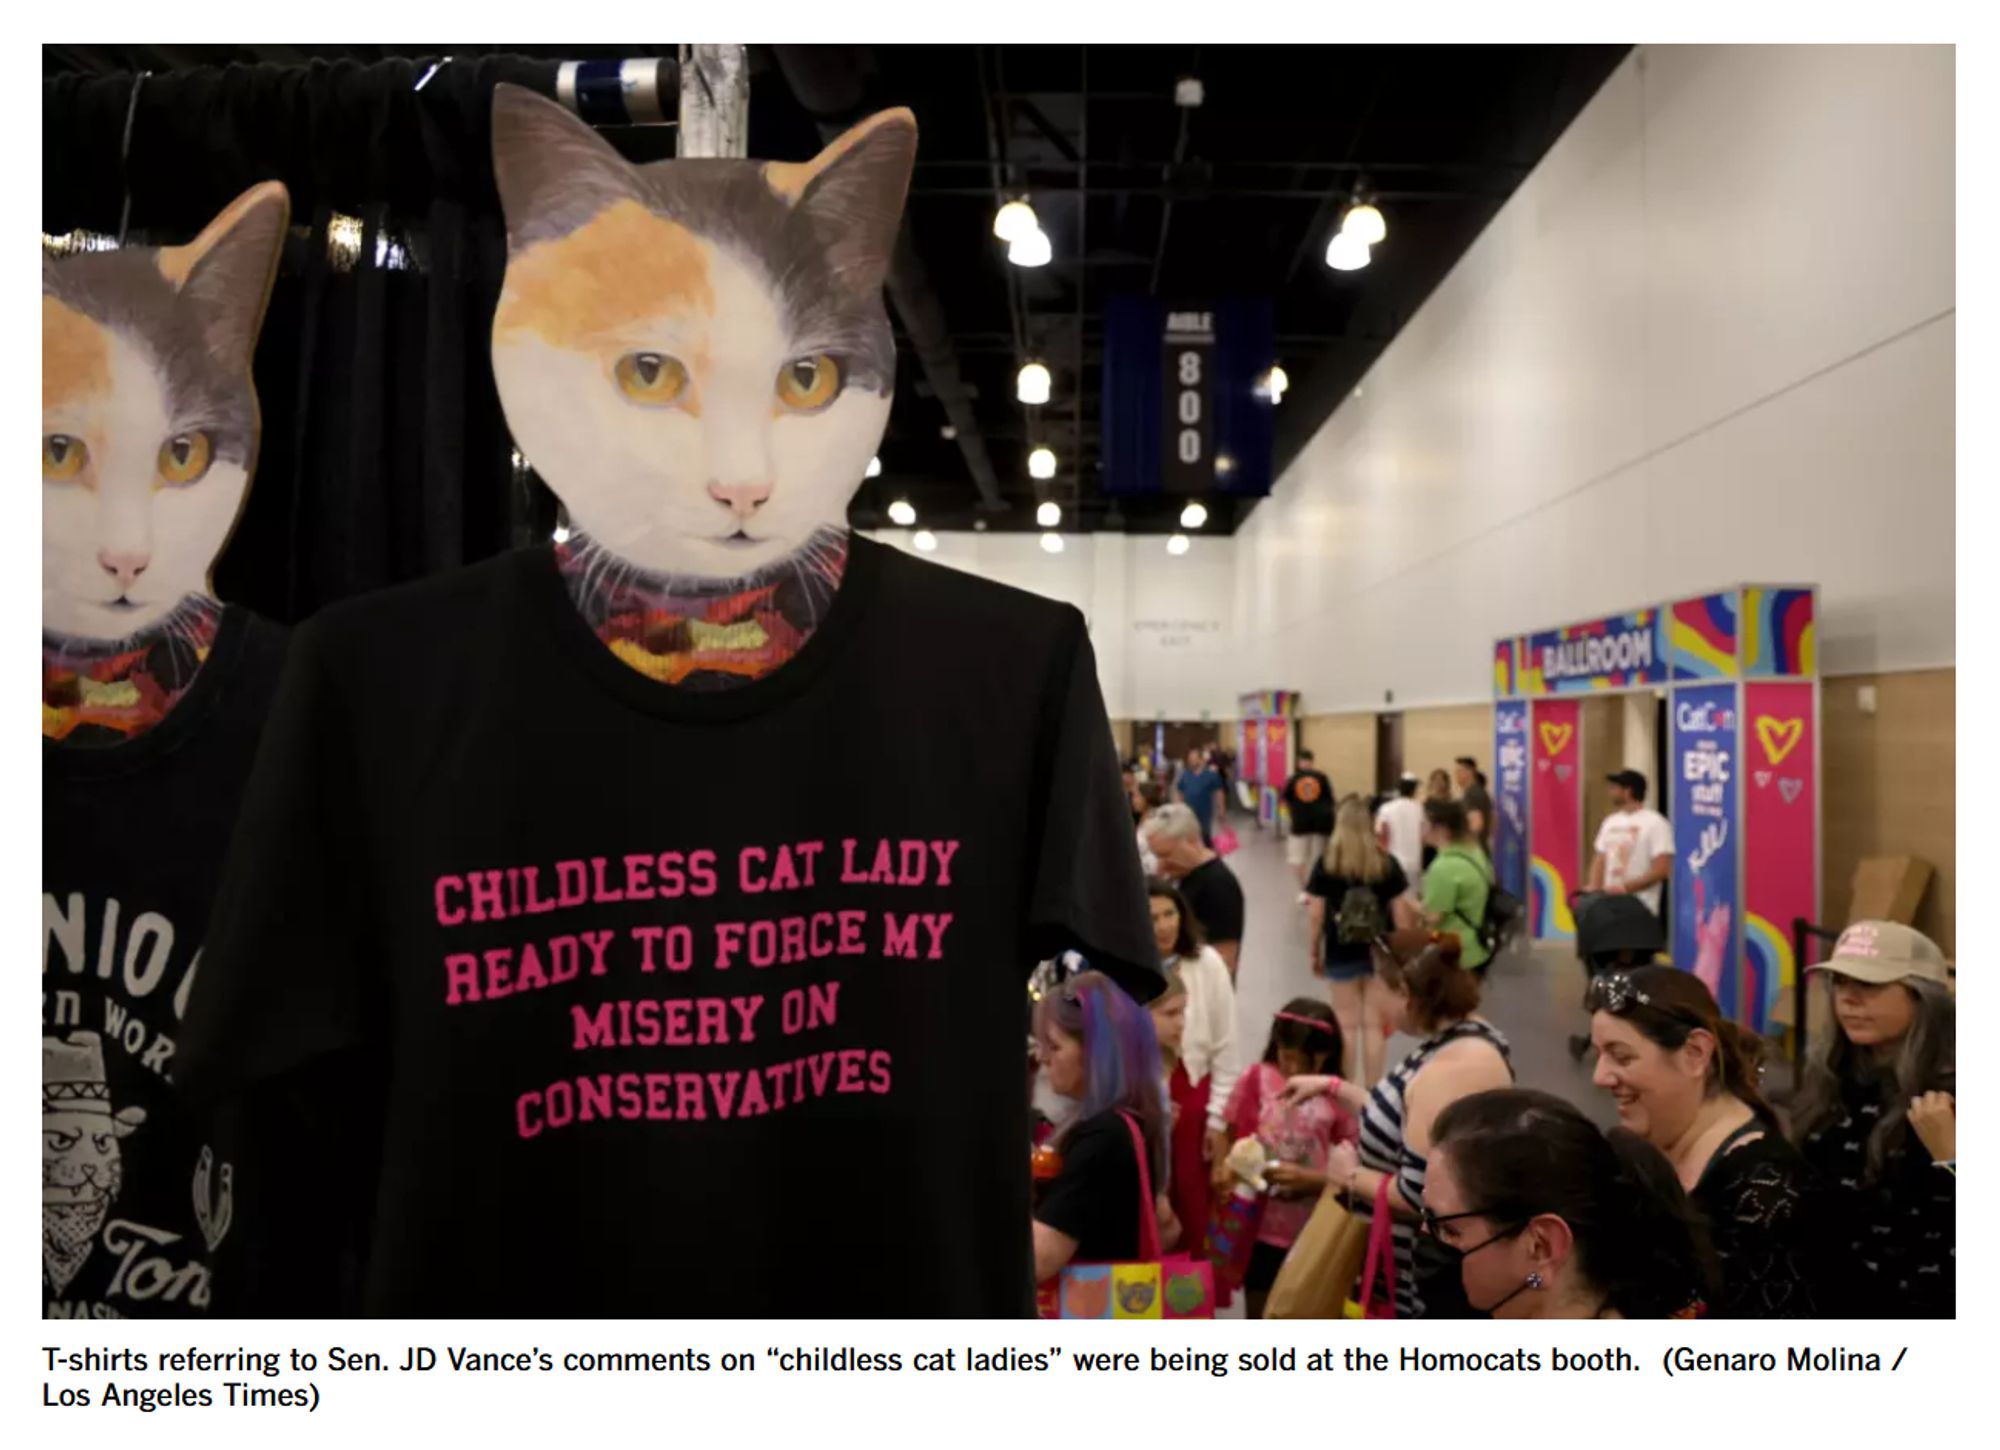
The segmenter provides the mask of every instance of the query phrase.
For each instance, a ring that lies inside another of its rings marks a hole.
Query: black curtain
[[[220,597],[295,622],[329,601],[465,563],[547,535],[555,520],[555,500],[515,462],[490,370],[489,329],[504,269],[506,242],[489,160],[492,86],[503,79],[553,94],[555,62],[495,57],[443,65],[417,90],[430,62],[320,63],[301,67],[241,66],[150,75],[137,87],[129,74],[44,80],[44,232],[117,235],[126,216],[130,244],[183,243],[252,183],[279,179],[290,189],[294,222],[258,350],[256,379],[263,420],[262,449],[246,509],[216,574]]]

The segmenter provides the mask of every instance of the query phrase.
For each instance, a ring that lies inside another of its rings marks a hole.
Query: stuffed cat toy
[[[1251,1136],[1236,1139],[1224,1160],[1237,1181],[1237,1191],[1260,1195],[1268,1191],[1269,1185],[1265,1173],[1269,1161],[1266,1148],[1258,1138]]]
[[[908,111],[888,111],[861,123],[810,162],[795,165],[728,159],[687,159],[632,165],[567,109],[517,86],[497,86],[493,116],[495,173],[508,227],[509,263],[492,335],[498,393],[517,444],[565,505],[574,532],[558,558],[584,617],[626,663],[660,680],[711,687],[768,673],[798,649],[838,586],[846,556],[845,509],[879,443],[890,409],[896,359],[882,292],[915,153],[916,127]]]
[[[215,638],[220,615],[209,577],[240,513],[254,465],[260,430],[250,366],[290,214],[285,187],[266,182],[237,197],[193,242],[181,247],[136,247],[43,260],[43,734],[77,743],[116,743],[156,725],[185,691]]]

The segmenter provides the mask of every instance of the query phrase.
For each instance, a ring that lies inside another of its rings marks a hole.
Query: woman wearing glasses
[[[1845,1301],[1822,1306],[1827,1312],[1860,1317],[1953,1317],[1955,1310],[1955,1008],[1943,955],[1929,937],[1894,922],[1860,922],[1844,931],[1831,960],[1812,969],[1828,984],[1835,1024],[1806,1072],[1794,1112],[1794,1136],[1842,1209]]]
[[[1722,1016],[1714,999],[1695,975],[1676,968],[1649,966],[1599,977],[1593,988],[1592,1041],[1600,1056],[1592,1080],[1614,1097],[1621,1123],[1660,1149],[1707,1222],[1719,1267],[1719,1299],[1708,1306],[1712,1315],[1732,1318],[1794,1318],[1820,1315],[1813,1286],[1825,1211],[1814,1174],[1786,1137],[1759,1087],[1760,1039]]]
[[[1573,1105],[1543,1092],[1503,1088],[1462,1097],[1436,1116],[1422,1217],[1423,1230],[1458,1259],[1468,1307],[1500,1319],[1668,1318],[1688,1316],[1710,1290],[1705,1232],[1670,1164],[1655,1147],[1621,1127],[1604,1134]]]
[[[1391,1182],[1384,1199],[1394,1217],[1398,1318],[1463,1316],[1467,1311],[1455,1261],[1431,1240],[1419,1245],[1414,1225],[1425,1204],[1425,1178],[1435,1119],[1454,1102],[1472,1093],[1512,1085],[1507,1039],[1476,1013],[1480,998],[1479,979],[1460,966],[1459,940],[1451,934],[1411,930],[1391,933],[1376,944],[1373,961],[1389,1027],[1421,1038],[1420,1045],[1371,1088],[1323,1075],[1292,1078],[1287,1093],[1295,1100],[1320,1091],[1334,1094],[1341,1107],[1361,1117],[1361,1145],[1335,1144],[1325,1174],[1356,1206],[1372,1205],[1385,1179]]]

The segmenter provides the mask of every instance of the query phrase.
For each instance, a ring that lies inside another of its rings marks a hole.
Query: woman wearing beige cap
[[[1845,1201],[1837,1221],[1853,1225],[1851,1252],[1843,1256],[1852,1302],[1823,1305],[1824,1312],[1854,1317],[1953,1317],[1955,1308],[1955,1008],[1944,957],[1929,937],[1898,923],[1867,921],[1846,928],[1830,960],[1812,968],[1829,987],[1836,1027],[1808,1067],[1794,1110],[1794,1136],[1827,1185]]]

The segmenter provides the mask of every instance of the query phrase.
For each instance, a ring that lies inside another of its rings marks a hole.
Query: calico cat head
[[[289,196],[281,184],[266,182],[241,195],[188,246],[138,247],[43,260],[43,625],[56,635],[122,641],[159,622],[189,595],[209,592],[209,573],[240,511],[257,452],[258,412],[251,374],[252,357],[289,217]]]
[[[586,534],[626,561],[663,574],[735,580],[786,558],[822,527],[839,527],[887,422],[895,353],[882,292],[915,153],[916,127],[908,111],[888,111],[858,125],[808,164],[689,158],[634,166],[567,110],[522,88],[501,84],[494,100],[494,162],[509,233],[509,265],[494,325],[493,356],[500,394],[513,437]]]

